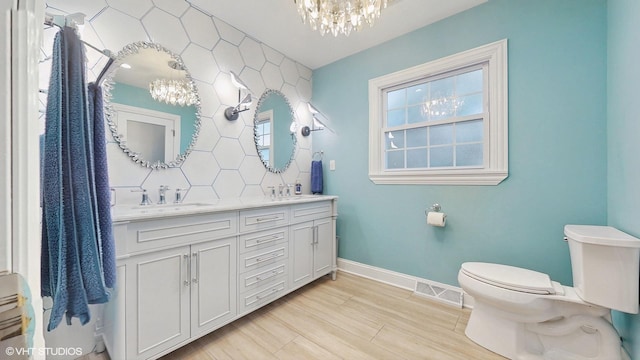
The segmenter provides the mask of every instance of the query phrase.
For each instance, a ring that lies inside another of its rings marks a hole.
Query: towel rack
[[[312,160],[316,160],[316,155],[320,156],[319,157],[319,160],[322,160],[324,152],[322,151],[316,151],[318,152],[314,152],[312,156]]]
[[[55,15],[47,13],[45,15],[44,25],[52,27],[56,27],[62,30],[66,26],[77,29],[77,25],[85,23],[84,22],[85,15],[81,13],[77,13],[65,16],[63,15]],[[82,43],[105,56],[109,58],[105,66],[97,77],[95,82],[99,85],[107,72],[115,60],[113,52],[107,49],[101,49],[85,41],[81,40]],[[51,57],[47,57],[40,62],[48,61]]]

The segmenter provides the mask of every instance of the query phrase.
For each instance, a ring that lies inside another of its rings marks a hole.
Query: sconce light
[[[233,121],[238,119],[240,112],[247,111],[252,102],[252,97],[249,92],[243,99],[241,94],[242,90],[249,90],[247,85],[241,81],[239,77],[231,70],[231,80],[234,85],[238,88],[238,104],[233,107],[229,107],[225,109],[225,116],[227,120]]]
[[[312,115],[313,121],[312,125],[313,129],[308,126],[302,126],[301,133],[304,137],[309,136],[312,131],[317,131],[327,129],[334,133],[336,133],[324,124],[319,118],[320,116],[324,116],[321,112],[310,103],[308,103],[308,108]]]

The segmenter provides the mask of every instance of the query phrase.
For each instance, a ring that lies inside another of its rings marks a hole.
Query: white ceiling
[[[342,35],[335,37],[329,34],[321,36],[318,31],[312,31],[309,25],[302,23],[293,0],[186,0],[196,7],[232,25],[243,32],[308,67],[315,69],[345,57],[356,53],[450,16],[486,2],[487,0],[390,0],[388,8],[383,10],[381,16],[372,28],[365,28],[346,37]]]

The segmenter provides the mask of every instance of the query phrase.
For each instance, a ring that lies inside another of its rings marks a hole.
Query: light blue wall
[[[563,284],[572,285],[568,248],[562,240],[564,224],[605,224],[607,219],[606,74],[606,34],[607,6],[605,0],[491,0],[486,4],[313,71],[313,103],[326,114],[337,134],[326,131],[314,132],[314,151],[324,150],[324,160],[336,159],[336,171],[325,171],[326,193],[339,195],[338,233],[340,237],[339,257],[457,286],[457,273],[461,263],[467,261],[487,261],[514,265],[544,272]],[[368,179],[368,79],[499,40],[504,38],[509,40],[509,177],[498,186],[375,185]],[[426,226],[424,212],[432,203],[440,203],[448,216],[446,229]]]
[[[184,153],[191,143],[194,130],[194,125],[197,119],[196,115],[197,109],[193,106],[176,106],[159,102],[153,99],[147,89],[136,87],[121,83],[117,83],[112,92],[112,101],[116,103],[143,108],[181,116],[180,129],[181,138],[180,141],[180,153]]]
[[[640,119],[638,115],[638,100],[637,85],[640,81],[640,3],[636,0],[608,0],[608,108],[607,112],[608,128],[608,224],[640,238],[640,156]],[[618,313],[614,313],[614,322],[624,340],[624,344],[633,359],[640,359],[640,316]]]

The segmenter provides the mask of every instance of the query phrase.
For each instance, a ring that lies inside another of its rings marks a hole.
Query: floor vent
[[[449,288],[442,284],[430,283],[423,280],[420,280],[416,282],[415,294],[421,296],[428,297],[428,298],[461,308],[463,305],[463,292],[459,289],[453,288]]]

